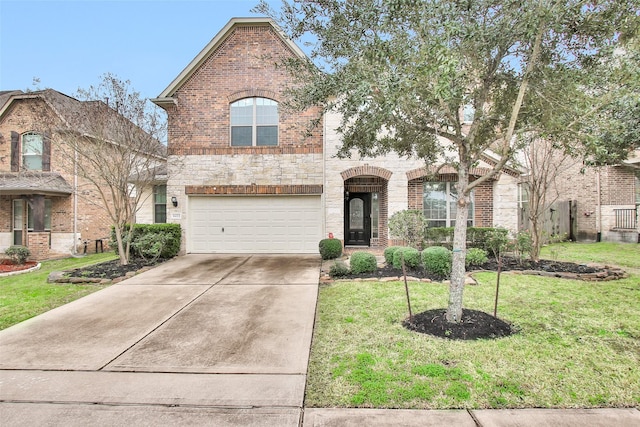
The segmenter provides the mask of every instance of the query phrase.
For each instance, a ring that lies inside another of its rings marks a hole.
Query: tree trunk
[[[454,228],[453,251],[453,255],[451,276],[448,308],[446,314],[447,321],[453,323],[460,323],[462,315],[462,307],[464,286],[466,269],[465,268],[466,243],[469,197],[466,193],[468,185],[468,170],[461,165],[459,172],[459,180],[457,184],[458,196],[455,228]]]
[[[117,224],[114,229],[115,232],[118,251],[121,266],[122,265],[128,265],[128,259],[125,252],[125,248],[123,244],[123,241],[122,230]]]

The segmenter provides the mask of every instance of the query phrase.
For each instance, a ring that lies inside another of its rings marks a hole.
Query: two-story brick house
[[[288,252],[317,253],[318,241],[331,233],[349,246],[384,247],[389,243],[388,219],[394,212],[406,209],[423,209],[432,226],[452,226],[455,218],[455,170],[443,168],[434,179],[421,160],[390,155],[378,158],[336,158],[341,136],[335,131],[340,119],[334,114],[325,114],[321,128],[310,136],[302,135],[315,110],[295,117],[278,107],[284,100],[283,90],[289,79],[286,71],[275,64],[286,56],[304,56],[303,52],[283,34],[270,18],[233,18],[153,102],[167,110],[169,123],[167,198],[175,197],[176,205],[168,207],[168,221],[182,224],[184,232],[183,252],[201,253],[216,252]],[[474,192],[469,223],[476,226],[501,226],[517,229],[517,171],[505,170],[498,178],[479,187]],[[472,178],[486,173],[495,160],[487,156],[472,172]]]
[[[74,173],[74,157],[56,143],[72,135],[84,135],[88,128],[86,121],[92,116],[89,109],[97,107],[95,103],[83,102],[51,89],[33,92],[12,91],[0,92],[0,253],[13,244],[28,246],[34,259],[41,259],[69,255],[76,250],[83,251],[83,242],[92,241],[89,250],[95,250],[94,241],[109,236],[112,222],[105,211],[102,200],[95,187],[78,173]],[[155,205],[147,203],[146,209],[153,209]],[[152,215],[142,214],[146,218]]]

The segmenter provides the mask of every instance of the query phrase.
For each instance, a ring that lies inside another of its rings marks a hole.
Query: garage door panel
[[[199,253],[230,252],[257,253],[316,253],[318,241],[321,237],[321,209],[320,196],[264,196],[260,197],[245,196],[241,197],[190,197],[189,202],[187,251]]]

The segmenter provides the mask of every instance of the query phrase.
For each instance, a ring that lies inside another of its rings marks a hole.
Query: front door
[[[345,200],[345,245],[369,246],[371,235],[371,193],[349,193]]]

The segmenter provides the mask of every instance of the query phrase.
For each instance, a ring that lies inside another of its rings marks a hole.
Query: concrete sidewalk
[[[68,426],[107,425],[156,426],[165,425],[266,426],[437,426],[446,425],[475,426],[640,426],[640,413],[637,409],[549,410],[544,409],[452,411],[303,408],[306,375],[316,306],[320,260],[318,256],[189,255],[175,259],[147,272],[0,332],[0,425],[15,426],[62,425]]]

